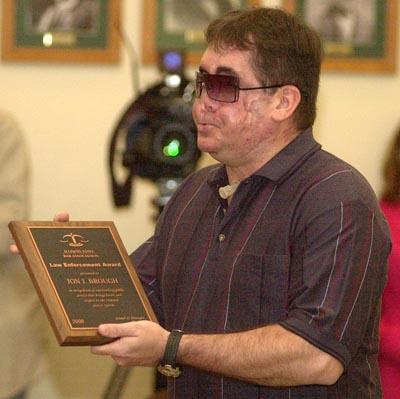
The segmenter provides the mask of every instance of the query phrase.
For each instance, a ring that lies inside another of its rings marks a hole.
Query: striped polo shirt
[[[345,371],[336,384],[329,386],[263,387],[185,366],[180,377],[169,382],[170,397],[177,399],[203,398],[212,399],[338,398],[342,399],[381,398],[381,390],[377,363],[380,298],[386,279],[386,262],[390,247],[389,229],[378,206],[375,194],[363,176],[348,164],[322,149],[313,137],[312,130],[308,128],[254,174],[240,183],[229,205],[218,193],[218,188],[228,183],[225,167],[219,164],[202,169],[185,180],[168,203],[157,223],[155,234],[131,255],[150,300],[162,325],[169,329],[180,329],[188,333],[222,333],[246,330],[277,323],[337,358],[345,366]]]

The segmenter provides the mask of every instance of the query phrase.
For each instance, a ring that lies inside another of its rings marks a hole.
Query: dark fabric
[[[309,129],[299,136],[256,173],[240,184],[229,207],[218,195],[218,187],[228,184],[225,169],[220,165],[208,167],[190,176],[179,188],[161,215],[154,236],[132,254],[133,261],[161,323],[168,329],[176,328],[195,333],[220,333],[245,330],[277,322],[340,360],[347,370],[334,386],[305,386],[279,389],[253,385],[185,367],[182,376],[170,383],[170,398],[233,398],[338,398],[342,399],[381,398],[377,359],[380,298],[386,277],[386,261],[390,246],[388,229],[370,185],[353,167],[322,150]]]

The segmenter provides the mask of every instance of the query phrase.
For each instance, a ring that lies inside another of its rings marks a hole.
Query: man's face
[[[226,103],[210,99],[204,87],[201,96],[195,100],[193,108],[193,116],[198,132],[198,146],[201,151],[208,152],[212,157],[228,166],[239,167],[262,159],[265,147],[268,146],[269,131],[272,126],[269,116],[269,109],[271,105],[271,97],[263,90],[240,91],[238,102]],[[263,85],[256,76],[250,61],[251,52],[232,49],[227,51],[217,52],[212,48],[208,48],[202,57],[199,69],[202,72],[213,74],[224,74],[233,75],[239,77],[239,87],[257,87]]]

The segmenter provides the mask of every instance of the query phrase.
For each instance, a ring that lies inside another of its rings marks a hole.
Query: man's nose
[[[211,98],[210,97],[207,92],[204,86],[203,87],[200,96],[196,99],[201,105],[207,109],[211,109],[211,108],[215,107],[216,101]]]

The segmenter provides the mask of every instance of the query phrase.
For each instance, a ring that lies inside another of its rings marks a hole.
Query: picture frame
[[[67,16],[61,16],[56,11],[53,0],[2,0],[2,57],[3,61],[40,62],[87,63],[117,63],[119,59],[119,48],[120,0],[94,0],[82,2],[76,9],[77,13],[73,14],[71,10]]]
[[[317,30],[322,38],[325,56],[322,66],[323,70],[345,72],[380,73],[394,73],[396,69],[396,52],[397,4],[398,0],[327,0],[323,2],[319,0],[283,0],[282,4],[285,9],[301,17],[304,21]]]
[[[185,52],[185,63],[188,65],[197,65],[200,60],[202,52],[205,47],[203,36],[203,32],[208,23],[212,19],[220,14],[213,15],[210,20],[201,8],[201,1],[194,0],[185,4],[192,3],[190,7],[198,7],[196,14],[189,14],[194,11],[188,9],[184,10],[183,4],[173,0],[143,0],[143,12],[144,14],[142,36],[142,64],[158,64],[159,60],[158,51],[173,49]],[[231,0],[230,2],[233,8],[249,6],[259,6],[260,0]],[[179,8],[179,20],[175,17],[174,10],[174,2]],[[191,18],[192,15],[196,17]]]

